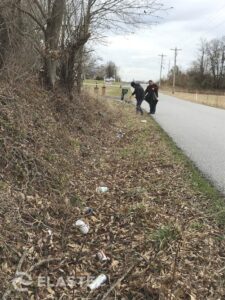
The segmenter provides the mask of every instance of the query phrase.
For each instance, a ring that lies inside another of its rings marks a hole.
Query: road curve
[[[160,94],[156,113],[154,117],[159,124],[172,138],[180,149],[181,148],[187,156],[191,159],[207,178],[211,180],[220,191],[225,195],[225,110],[202,105],[186,101],[173,97]],[[149,107],[148,103],[144,101],[142,107],[149,111]]]

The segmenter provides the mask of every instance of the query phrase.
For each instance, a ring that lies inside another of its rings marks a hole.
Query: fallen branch
[[[219,273],[223,272],[225,269],[225,267],[221,268],[218,272]]]
[[[174,263],[172,271],[171,281],[170,290],[170,297],[169,299],[171,300],[172,298],[172,291],[175,281],[175,277],[177,269],[178,263],[178,259],[180,251],[181,245],[181,241],[178,241],[177,246],[176,252],[175,254]]]
[[[30,268],[28,271],[28,273],[30,273],[34,270],[40,267],[41,266],[46,264],[49,263],[61,261],[61,258],[47,258],[49,259],[45,259],[40,261],[36,264],[31,267]]]
[[[28,251],[25,251],[21,257],[17,267],[16,273],[20,272],[24,261],[28,253]]]
[[[110,288],[103,296],[102,300],[104,300],[108,299],[109,294],[115,289],[115,287],[119,285],[124,279],[132,270],[139,262],[134,264],[129,268],[128,269]]]

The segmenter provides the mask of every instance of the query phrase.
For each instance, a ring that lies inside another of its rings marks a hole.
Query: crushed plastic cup
[[[108,187],[104,186],[101,186],[96,188],[96,192],[101,193],[105,193],[109,191]]]
[[[89,284],[88,287],[91,290],[93,290],[98,288],[107,281],[107,276],[105,274],[101,274]]]
[[[120,139],[124,137],[125,133],[124,134],[121,130],[117,133],[116,137]]]
[[[93,209],[90,207],[86,207],[83,212],[84,212],[85,215],[93,215]]]
[[[86,234],[89,232],[89,225],[85,223],[85,222],[81,220],[77,220],[75,224],[76,228],[77,226],[81,232],[81,233]]]
[[[101,249],[99,252],[98,250],[97,256],[100,262],[104,262],[109,260],[109,259]]]
[[[124,136],[120,133],[117,133],[116,137],[120,139],[121,138]]]

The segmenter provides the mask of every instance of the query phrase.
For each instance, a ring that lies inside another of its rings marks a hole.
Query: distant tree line
[[[46,88],[53,89],[57,82],[71,94],[75,88],[80,91],[85,65],[90,57],[88,54],[87,45],[89,41],[96,43],[100,39],[109,31],[129,32],[141,26],[151,24],[155,13],[165,9],[160,1],[144,0],[135,1],[131,0],[1,0],[0,5],[0,76],[12,81],[22,79],[30,74],[39,72],[41,82]],[[108,68],[108,72],[116,76],[116,67],[111,64]]]
[[[204,90],[209,89],[218,90],[225,89],[225,37],[218,39],[214,39],[209,41],[201,40],[201,42],[196,59],[192,64],[190,68],[185,72],[181,70],[177,67],[175,71],[176,73],[176,86],[189,89],[200,89]],[[163,83],[172,85],[173,71],[174,70],[170,70],[167,80],[164,80]]]
[[[119,70],[115,63],[111,61],[110,61],[105,64],[101,64],[99,60],[101,60],[93,57],[89,57],[89,59],[87,59],[85,64],[84,67],[84,75],[85,79],[92,79],[99,80],[103,80],[107,78],[113,78],[116,80],[115,81],[119,82],[121,79],[119,75]]]

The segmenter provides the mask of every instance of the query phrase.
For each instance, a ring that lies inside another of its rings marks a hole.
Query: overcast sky
[[[197,51],[201,38],[209,40],[213,38],[219,38],[225,35],[225,0],[190,0],[186,1],[180,0],[162,0],[161,2],[169,6],[175,7],[166,13],[158,13],[162,18],[159,22],[159,24],[148,29],[140,29],[135,34],[127,35],[116,35],[108,37],[106,46],[101,45],[96,47],[96,54],[103,58],[103,62],[114,61],[119,68],[119,73],[123,80],[129,81],[133,80],[147,80],[151,79],[155,80],[159,80],[160,64],[160,59],[159,54],[165,54],[163,74],[165,76],[168,72],[168,68],[173,66],[173,58],[174,52],[169,49],[177,47],[183,50],[178,52],[177,65],[183,69],[187,69],[190,65],[197,55]]]

